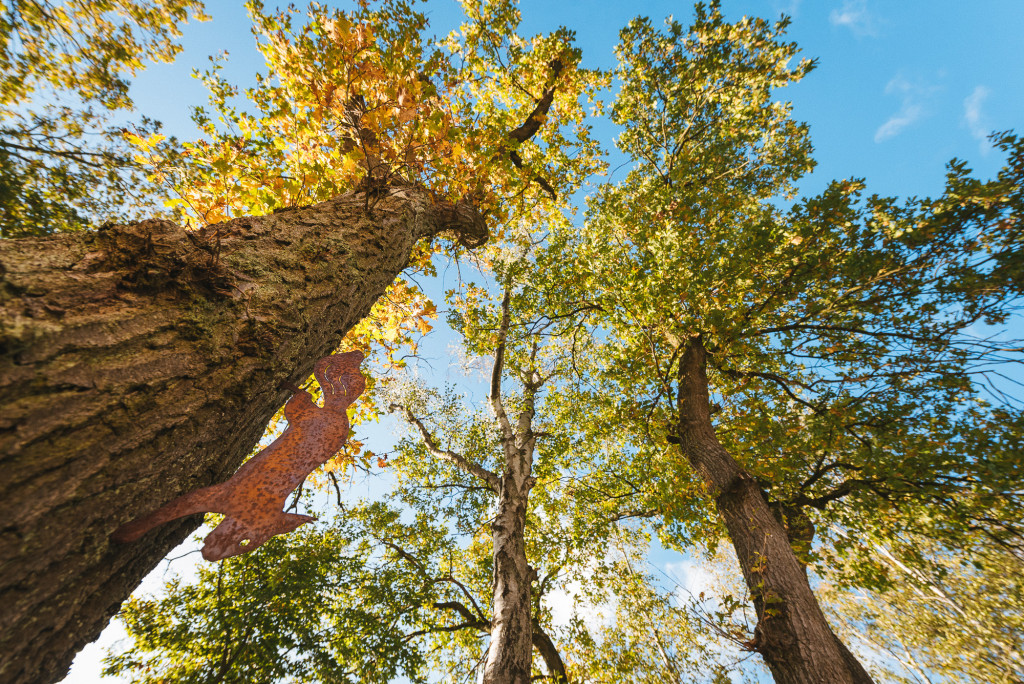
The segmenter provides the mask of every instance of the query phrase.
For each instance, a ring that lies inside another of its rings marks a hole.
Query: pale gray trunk
[[[533,481],[529,476],[528,455],[520,453],[517,459],[519,467],[509,467],[504,475],[495,519],[492,524],[494,585],[493,590],[493,616],[490,643],[484,673],[484,684],[529,684],[532,662],[531,587],[535,573],[528,563],[525,548],[525,529],[527,500]]]
[[[790,545],[786,530],[776,517],[756,482],[721,446],[711,421],[706,370],[706,351],[699,337],[689,341],[680,363],[679,416],[678,437],[687,459],[717,495],[716,503],[734,546],[758,616],[755,638],[751,646],[763,656],[776,681],[781,684],[872,684],[871,677],[831,630],[809,585],[806,573]]]
[[[490,405],[501,430],[505,470],[500,480],[496,515],[493,524],[493,616],[490,643],[484,670],[483,684],[529,684],[532,664],[531,588],[536,574],[527,561],[525,547],[525,527],[528,498],[535,481],[532,475],[532,465],[536,444],[536,436],[533,432],[534,405],[536,394],[543,382],[534,368],[523,374],[530,379],[524,383],[524,406],[515,427],[511,424],[502,400],[500,385],[505,363],[505,351],[510,322],[511,282],[507,282],[502,303],[498,339],[491,379]],[[536,344],[530,362],[535,362],[537,350]]]
[[[248,453],[287,394],[279,385],[307,377],[315,360],[331,352],[405,266],[416,242],[448,230],[467,245],[487,238],[483,221],[471,205],[438,203],[423,189],[406,186],[348,195],[315,206],[230,221],[191,234],[164,220],[84,233],[0,241],[0,606],[0,680],[8,684],[50,682],[63,677],[76,651],[95,638],[145,574],[200,523],[198,516],[166,525],[133,544],[113,545],[108,536],[118,526],[185,492],[227,479]]]

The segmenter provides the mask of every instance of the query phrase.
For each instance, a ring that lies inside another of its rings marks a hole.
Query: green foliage
[[[794,180],[811,167],[806,129],[790,120],[787,106],[771,101],[770,88],[801,78],[810,65],[787,68],[796,48],[778,40],[785,25],[745,19],[728,25],[715,7],[700,10],[688,33],[672,22],[663,33],[638,20],[625,29],[620,49],[622,92],[613,111],[626,130],[620,142],[637,163],[623,183],[604,187],[591,204],[590,219],[578,239],[568,239],[560,275],[562,287],[592,307],[592,321],[608,333],[591,370],[602,378],[603,390],[585,395],[597,435],[608,422],[630,432],[640,459],[658,463],[655,477],[671,483],[659,505],[669,518],[709,525],[712,515],[694,517],[696,492],[666,440],[678,432],[679,358],[688,341],[699,335],[709,351],[711,392],[722,403],[716,419],[720,439],[778,502],[815,508],[855,527],[875,513],[882,501],[931,501],[955,491],[985,489],[1016,498],[1005,486],[1018,475],[1011,449],[963,451],[1002,422],[983,395],[986,365],[1000,360],[1005,346],[973,337],[972,324],[1005,321],[1020,294],[1019,233],[1015,226],[1022,207],[1021,141],[1008,133],[996,140],[1010,162],[995,181],[977,182],[961,162],[951,164],[946,193],[936,200],[912,200],[903,205],[882,197],[863,198],[861,181],[836,181],[821,195],[780,210],[779,193],[792,193]],[[848,495],[857,513],[844,516],[833,503]]]
[[[125,605],[120,614],[133,646],[108,658],[106,673],[131,677],[134,682],[383,682],[401,673],[417,682],[423,656],[403,639],[403,629],[411,625],[408,607],[420,605],[429,594],[429,586],[378,556],[367,540],[355,541],[367,518],[379,517],[387,512],[371,508],[352,520],[338,519],[329,529],[307,527],[285,538],[276,537],[251,555],[199,569],[198,581],[192,585],[173,579],[160,598],[134,598]]]
[[[585,619],[587,607],[583,600],[576,604],[577,614],[570,624],[565,641],[566,659],[578,681],[641,684],[660,682],[729,682],[726,667],[715,654],[714,638],[693,612],[678,604],[678,598],[659,590],[653,577],[638,573],[633,567],[644,562],[642,558],[624,554],[617,561],[599,569],[600,583],[611,599],[602,606],[607,612]]]
[[[886,547],[876,542],[870,562],[886,579],[885,591],[848,589],[843,581],[823,586],[822,595],[841,629],[855,648],[873,656],[878,676],[885,681],[916,682],[924,672],[953,681],[993,684],[1007,684],[1024,680],[1024,668],[1018,655],[1024,650],[1024,623],[1020,607],[1024,601],[1024,563],[1018,550],[1002,546],[979,533],[965,534],[948,546],[920,533],[889,534]],[[863,567],[838,560],[831,574],[840,579],[844,571],[863,572]]]
[[[808,131],[775,90],[805,77],[813,68],[784,37],[788,21],[724,20],[718,3],[698,4],[693,26],[636,19],[621,34],[614,119],[634,166],[622,181],[598,190],[583,228],[569,224],[567,195],[600,166],[582,105],[608,78],[581,68],[570,30],[528,39],[517,35],[520,14],[512,2],[466,2],[467,23],[439,44],[426,36],[426,18],[410,1],[390,0],[344,12],[312,6],[303,24],[296,13],[249,5],[268,70],[238,105],[238,91],[213,68],[206,75],[212,111],[195,111],[205,137],[183,148],[142,134],[132,141],[156,179],[175,191],[178,217],[200,223],[319,201],[349,189],[415,182],[450,200],[471,197],[490,213],[497,239],[474,255],[487,280],[449,292],[449,320],[471,359],[491,359],[498,346],[502,307],[490,279],[508,289],[510,318],[498,387],[509,416],[528,416],[538,436],[525,534],[528,560],[537,571],[533,614],[558,645],[574,676],[594,681],[652,681],[690,677],[729,681],[718,638],[747,649],[753,635],[735,620],[747,604],[729,595],[714,612],[682,605],[631,564],[657,531],[664,545],[680,549],[701,541],[712,554],[723,533],[708,486],[680,455],[681,355],[695,338],[707,348],[715,427],[723,446],[758,483],[789,530],[796,555],[826,580],[821,592],[852,633],[863,629],[877,647],[925,658],[932,671],[984,681],[1020,643],[1019,608],[1022,418],[1020,407],[993,385],[1000,362],[1019,361],[1019,346],[977,332],[1016,313],[1024,279],[1019,220],[1024,204],[1024,142],[1008,132],[993,139],[1008,163],[995,179],[983,182],[954,160],[941,197],[903,201],[867,194],[864,180],[837,180],[818,196],[795,199],[799,180],[814,167]],[[326,600],[308,603],[305,584],[275,585],[291,618],[280,623],[221,622],[216,580],[251,591],[261,567],[236,565],[202,575],[197,589],[173,585],[167,603],[135,601],[126,614],[137,646],[111,661],[112,667],[166,677],[164,661],[210,673],[234,653],[226,643],[257,623],[238,664],[267,645],[267,661],[238,676],[267,680],[307,676],[285,668],[307,660],[357,664],[344,677],[382,676],[385,661],[410,677],[473,678],[489,626],[495,493],[418,436],[405,439],[387,463],[398,481],[391,498],[406,515],[380,505],[352,509],[334,530],[276,542],[268,563],[325,564]],[[499,427],[488,408],[468,394],[388,379],[374,398],[399,402],[419,417],[437,445],[496,473],[506,466]],[[428,328],[435,306],[401,280],[349,343],[383,345],[396,368],[394,350]],[[551,596],[559,591],[607,612],[608,621],[555,628]],[[376,660],[315,631],[326,620],[345,623]],[[530,115],[553,87],[550,109],[538,119]],[[524,125],[534,131],[522,140],[511,134]],[[395,630],[374,633],[374,620]]]
[[[5,3],[0,28],[0,237],[15,237],[81,229],[104,220],[129,216],[147,204],[139,192],[144,176],[132,170],[130,150],[110,122],[112,111],[131,109],[127,80],[148,60],[171,61],[180,49],[175,40],[189,15],[204,20],[200,0],[118,0],[62,2],[15,0]],[[136,129],[148,137],[157,127],[154,122],[144,119]]]

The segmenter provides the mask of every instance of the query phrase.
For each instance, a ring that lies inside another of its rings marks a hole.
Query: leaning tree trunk
[[[805,570],[791,547],[786,530],[773,513],[759,486],[719,443],[711,421],[706,366],[706,350],[698,337],[689,341],[681,359],[678,438],[687,459],[717,495],[716,504],[736,551],[758,618],[752,648],[762,654],[777,684],[872,684],[871,677],[831,630],[810,587]]]
[[[189,233],[169,222],[155,220],[88,233],[0,241],[0,654],[0,680],[8,684],[55,681],[65,674],[76,651],[96,637],[144,576],[202,521],[198,516],[167,525],[133,544],[113,544],[109,536],[118,526],[183,493],[227,478],[248,454],[286,395],[280,383],[307,377],[315,359],[330,353],[402,270],[416,242],[448,230],[467,245],[487,238],[483,220],[471,205],[438,203],[425,190],[405,185],[368,196],[355,192],[315,206],[234,220]]]

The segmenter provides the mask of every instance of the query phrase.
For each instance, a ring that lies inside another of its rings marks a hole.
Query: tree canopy
[[[199,2],[24,3],[8,11],[0,41],[0,148],[4,238],[85,228],[116,206],[128,214],[160,197],[169,216],[205,239],[225,221],[290,212],[341,196],[361,197],[369,217],[378,202],[416,190],[441,207],[469,203],[486,219],[491,238],[417,245],[407,268],[341,345],[377,351],[368,391],[353,415],[358,430],[388,413],[405,436],[389,453],[361,434],[292,503],[331,514],[322,521],[240,558],[200,569],[194,583],[173,579],[158,597],[133,597],[121,611],[130,640],[107,656],[107,671],[139,682],[320,681],[648,682],[652,681],[1019,682],[1022,647],[1024,410],[1014,388],[1024,346],[1007,331],[1019,320],[1023,281],[1024,141],[1010,130],[990,136],[1004,166],[988,180],[954,158],[935,197],[896,198],[873,193],[871,179],[839,178],[812,195],[800,188],[815,166],[810,127],[796,118],[784,89],[814,75],[815,63],[786,38],[790,19],[726,18],[720,2],[696,3],[691,22],[638,17],[621,29],[613,71],[590,69],[569,28],[525,36],[521,12],[512,0],[463,0],[464,23],[446,37],[431,34],[428,12],[411,0],[359,1],[351,8],[272,9],[254,0],[246,4],[265,69],[246,90],[229,80],[219,58],[201,75],[210,101],[192,113],[200,137],[185,142],[165,137],[146,119],[132,131],[108,129],[101,147],[79,142],[112,111],[130,108],[126,78],[146,59],[173,59],[182,21],[203,17]],[[442,306],[465,368],[458,384],[440,382],[415,361],[421,338],[435,327],[439,305],[420,284],[449,263],[459,270]],[[673,554],[714,577],[716,586],[692,592],[656,571],[651,554]],[[592,128],[608,110],[622,171],[600,180],[607,163]],[[43,90],[75,98],[85,109],[50,103],[37,113],[17,103]],[[343,495],[342,483],[378,476],[376,500]],[[275,265],[246,263],[243,272],[275,275]],[[146,200],[123,194],[143,174]]]

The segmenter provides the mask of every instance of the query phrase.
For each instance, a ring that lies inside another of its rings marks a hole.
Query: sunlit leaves
[[[425,185],[442,197],[457,200],[471,195],[483,211],[505,215],[516,213],[507,201],[536,193],[532,174],[510,168],[510,134],[526,120],[549,86],[555,89],[555,99],[536,137],[522,153],[528,167],[561,192],[567,192],[595,167],[581,100],[601,81],[599,75],[579,69],[570,33],[563,30],[528,42],[515,35],[511,5],[496,3],[483,18],[469,5],[469,14],[476,19],[439,45],[430,42],[425,15],[408,0],[383,0],[348,12],[311,5],[304,19],[295,9],[268,12],[259,1],[249,3],[255,34],[268,70],[243,94],[222,76],[218,60],[201,77],[209,88],[212,113],[197,108],[194,119],[206,137],[177,150],[167,145],[149,156],[155,178],[168,183],[184,202],[179,206],[183,220],[211,223],[238,214],[262,214],[277,208],[315,203],[357,187],[407,182]],[[549,66],[555,58],[565,62],[559,70]]]
[[[252,554],[199,569],[196,583],[170,582],[161,598],[134,598],[123,608],[122,617],[133,647],[107,657],[107,671],[140,682],[372,682],[387,681],[400,674],[424,682],[423,655],[405,636],[434,615],[430,607],[439,594],[428,576],[407,572],[404,562],[381,550],[375,533],[390,541],[404,530],[395,513],[378,505],[354,508],[333,522],[330,529],[305,527],[290,536],[274,538]],[[437,531],[423,524],[409,531],[418,538],[411,551],[437,544]]]
[[[147,60],[171,61],[180,49],[176,41],[182,24],[190,17],[203,20],[202,3],[197,0],[109,0],[101,3],[78,0],[59,2],[18,1],[5,3],[0,33],[0,237],[14,237],[88,228],[106,220],[135,218],[152,206],[145,194],[144,176],[132,167],[132,154],[110,122],[111,110],[131,109],[127,81]],[[144,118],[137,128],[145,136],[157,126]]]

